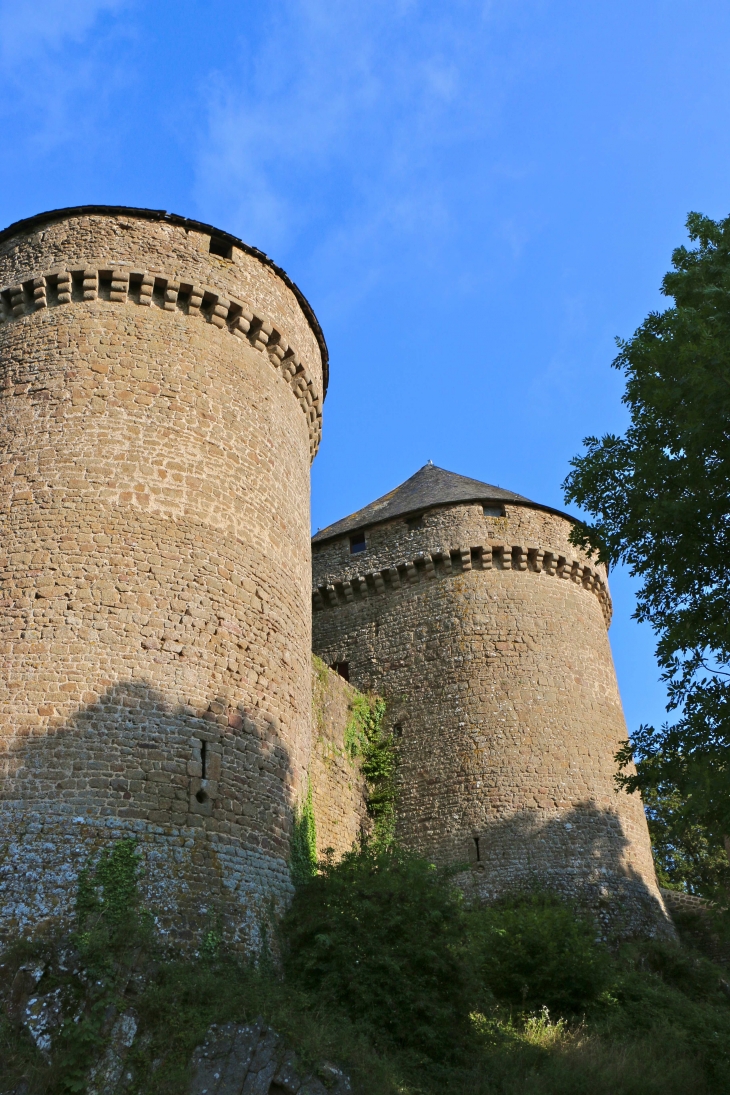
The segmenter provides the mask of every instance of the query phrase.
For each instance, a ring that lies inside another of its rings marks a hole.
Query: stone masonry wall
[[[333,850],[337,860],[359,842],[361,833],[370,829],[366,806],[366,787],[358,759],[349,758],[346,746],[346,729],[351,715],[353,699],[358,694],[351,685],[315,657],[312,674],[312,755],[310,774],[317,838],[317,854],[321,858],[329,847]]]
[[[424,514],[422,529],[409,529],[404,519],[366,530],[366,552],[351,556],[348,537],[314,546],[314,651],[328,664],[346,661],[354,685],[383,695],[400,743],[399,838],[438,862],[471,865],[461,882],[484,899],[538,880],[588,902],[600,915],[609,931],[671,931],[656,883],[641,799],[615,792],[613,755],[627,735],[606,630],[610,608],[605,573],[568,543],[569,521],[536,508],[507,505],[505,518],[485,518],[480,503],[440,507]]]
[[[145,884],[162,929],[194,934],[221,915],[227,938],[251,946],[268,897],[283,901],[290,891],[287,856],[293,806],[305,791],[310,752],[309,462],[317,442],[322,372],[318,345],[291,290],[264,264],[234,248],[231,261],[209,254],[209,235],[129,216],[66,216],[0,243],[0,388],[0,657],[0,742],[3,778],[0,784],[0,921],[5,933],[33,930],[66,914],[79,869],[99,846],[120,835],[137,834],[146,860]]]

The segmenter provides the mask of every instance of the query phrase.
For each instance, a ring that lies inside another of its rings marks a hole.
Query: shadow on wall
[[[474,835],[472,846],[469,850],[470,870],[459,874],[456,879],[468,895],[487,901],[515,892],[537,887],[553,890],[570,900],[591,909],[601,924],[605,935],[627,938],[640,933],[674,938],[675,932],[656,884],[653,864],[633,862],[632,841],[625,835],[621,819],[615,812],[588,801],[566,812],[541,820],[535,811],[525,811],[508,819],[497,821]]]
[[[0,847],[0,932],[7,937],[44,928],[66,918],[72,906],[79,871],[102,847],[123,836],[136,835],[144,862],[142,886],[160,932],[191,943],[212,927],[232,943],[250,949],[260,946],[262,925],[292,893],[287,862],[294,807],[292,770],[288,751],[280,739],[277,717],[217,697],[204,709],[169,705],[160,693],[144,682],[117,683],[66,719],[51,715],[17,734],[6,748],[0,792],[0,823],[6,836]]]

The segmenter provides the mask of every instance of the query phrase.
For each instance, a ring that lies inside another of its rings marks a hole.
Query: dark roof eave
[[[491,498],[487,494],[482,494],[470,499],[464,498],[448,502],[436,503],[430,506],[417,506],[381,520],[373,520],[327,535],[327,528],[317,533],[312,538],[312,543],[319,545],[343,538],[350,535],[354,532],[363,532],[371,529],[380,524],[388,524],[394,521],[402,520],[411,514],[426,512],[431,509],[468,504],[472,502],[498,502],[503,505],[521,506],[547,512],[567,520],[574,524],[578,523],[579,519],[565,512],[550,506],[526,500]]]
[[[329,358],[327,345],[321,327],[311,306],[304,295],[283,269],[260,250],[247,244],[237,237],[212,225],[161,210],[109,205],[85,205],[47,211],[16,221],[0,231],[0,242],[35,226],[72,215],[129,215],[152,220],[162,221],[192,229],[212,233],[236,246],[273,270],[295,295],[317,340],[322,358],[323,378],[323,400],[327,392],[329,377]]]

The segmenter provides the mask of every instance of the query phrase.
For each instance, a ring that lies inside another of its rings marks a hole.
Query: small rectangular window
[[[331,663],[331,668],[345,680],[349,682],[349,663],[346,661]]]
[[[232,259],[232,244],[221,237],[211,236],[209,249],[210,253],[226,259]]]
[[[424,519],[423,515],[416,515],[418,516],[413,516],[406,519],[406,523],[409,531],[411,531],[424,528]]]
[[[366,542],[364,533],[357,533],[350,537],[350,550],[351,554],[363,552],[366,550]]]
[[[504,507],[496,504],[483,504],[483,511],[485,517],[504,517],[505,515]]]

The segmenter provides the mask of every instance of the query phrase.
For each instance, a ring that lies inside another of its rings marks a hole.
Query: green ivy
[[[361,769],[367,784],[367,811],[373,822],[373,842],[376,846],[386,848],[392,844],[395,831],[397,788],[397,758],[393,733],[385,730],[383,725],[386,708],[385,700],[358,693],[354,698],[350,718],[345,730],[344,742],[346,751],[351,761],[361,757]]]
[[[317,872],[317,857],[316,824],[313,803],[311,783],[308,783],[307,793],[300,807],[295,809],[292,835],[290,847],[290,872],[294,886],[301,886],[314,876]]]

